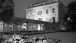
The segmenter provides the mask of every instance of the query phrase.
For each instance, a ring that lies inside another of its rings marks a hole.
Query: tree
[[[67,8],[68,8],[67,14],[67,18],[66,18],[68,23],[68,27],[69,26],[73,29],[71,30],[76,30],[76,2],[74,1],[75,2],[70,2],[72,3],[68,4]]]
[[[14,15],[14,4],[12,0],[0,0],[0,20],[5,21],[3,22],[7,22],[11,21],[11,20]]]

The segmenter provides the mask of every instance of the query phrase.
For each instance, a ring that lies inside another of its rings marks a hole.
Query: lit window
[[[24,23],[22,25],[22,29],[27,29],[26,25],[28,24]]]
[[[53,8],[52,11],[52,13],[55,13],[55,8]]]
[[[46,9],[46,14],[48,14],[48,9]]]
[[[40,30],[40,24],[38,24],[38,30]]]

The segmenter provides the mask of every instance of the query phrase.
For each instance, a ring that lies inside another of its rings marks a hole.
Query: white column
[[[58,22],[58,18],[59,19],[58,17],[59,13],[58,15],[59,9],[58,11],[58,6],[56,6],[56,11],[55,22]]]
[[[53,18],[52,7],[50,7],[50,11],[51,17],[51,23],[53,23]]]
[[[0,25],[0,32],[3,32],[3,22],[1,20]]]

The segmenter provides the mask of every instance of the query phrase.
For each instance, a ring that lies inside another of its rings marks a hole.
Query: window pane
[[[46,14],[48,14],[48,9],[46,9]]]
[[[53,7],[52,12],[55,13],[55,8],[54,9]]]

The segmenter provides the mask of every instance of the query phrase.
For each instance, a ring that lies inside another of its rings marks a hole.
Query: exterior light
[[[67,19],[70,20],[70,17]]]

